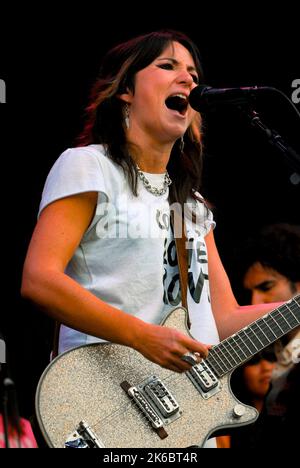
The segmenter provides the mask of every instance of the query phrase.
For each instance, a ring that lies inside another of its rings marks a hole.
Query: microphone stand
[[[3,338],[0,336],[0,382],[2,397],[3,421],[4,438],[5,444],[5,448],[10,448],[9,437],[9,416],[10,410],[12,410],[15,421],[19,421],[19,413],[15,389],[15,383],[8,375],[6,359],[6,344]],[[20,438],[18,432],[18,446],[21,447],[21,443]]]
[[[10,448],[9,441],[8,430],[9,426],[8,409],[8,387],[5,383],[6,378],[5,380],[4,378],[3,385],[4,389],[3,390],[3,422],[4,430],[5,444],[5,448]]]
[[[9,449],[9,443],[8,430],[9,426],[8,413],[8,389],[6,384],[5,383],[6,379],[4,376],[4,371],[2,376],[3,365],[7,364],[6,363],[6,344],[4,340],[5,339],[0,338],[0,371],[1,381],[0,383],[3,388],[2,402],[3,412],[3,421],[4,433],[5,447]]]
[[[279,133],[273,129],[268,127],[261,119],[257,111],[251,109],[247,111],[240,107],[240,108],[247,116],[250,121],[251,125],[257,128],[264,133],[268,140],[268,142],[280,150],[286,157],[290,165],[296,172],[292,174],[290,179],[293,184],[296,185],[300,183],[300,155],[288,144],[285,141]]]

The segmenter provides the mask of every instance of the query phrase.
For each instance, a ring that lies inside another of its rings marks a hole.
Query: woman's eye
[[[164,69],[168,70],[172,70],[174,69],[174,65],[170,63],[162,63],[164,64],[159,64],[158,67]],[[191,76],[195,84],[199,84],[199,79],[197,75],[191,74]]]
[[[173,69],[173,65],[170,63],[166,63],[162,64],[159,64],[158,67],[164,69],[171,70]]]
[[[263,292],[267,292],[271,290],[274,286],[274,284],[272,283],[266,283],[261,285],[260,286],[260,290]]]

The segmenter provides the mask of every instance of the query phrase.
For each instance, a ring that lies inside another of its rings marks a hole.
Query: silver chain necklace
[[[161,188],[153,187],[150,183],[150,182],[146,177],[144,173],[141,170],[138,165],[136,165],[138,173],[139,176],[143,184],[147,191],[156,196],[160,196],[166,193],[168,187],[172,182],[167,171],[166,172],[164,176],[163,188],[162,186]]]

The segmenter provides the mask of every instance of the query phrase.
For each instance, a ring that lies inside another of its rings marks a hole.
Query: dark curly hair
[[[259,263],[264,267],[273,269],[289,280],[294,283],[300,281],[300,226],[286,223],[278,223],[265,226],[261,230],[245,241],[243,245],[239,250],[238,268],[239,274],[242,278],[250,267],[255,263]]]

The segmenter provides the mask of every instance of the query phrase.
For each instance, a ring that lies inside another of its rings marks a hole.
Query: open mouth
[[[172,110],[174,110],[180,113],[181,115],[185,115],[187,110],[188,104],[188,102],[187,97],[182,94],[178,94],[170,96],[166,99],[165,103],[168,108]]]

